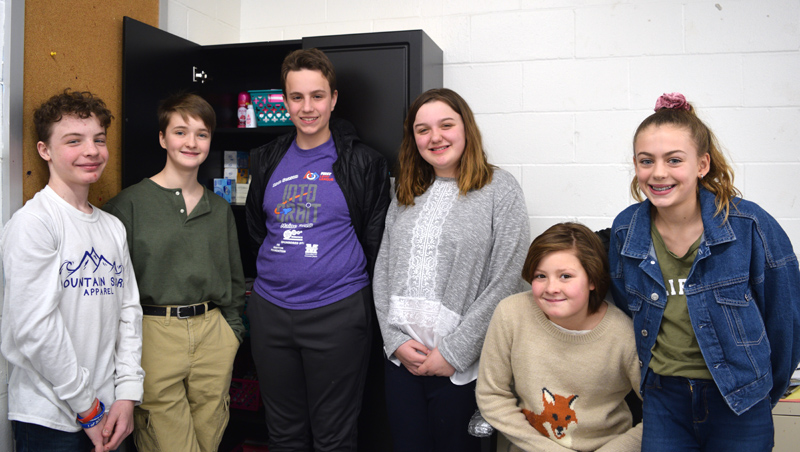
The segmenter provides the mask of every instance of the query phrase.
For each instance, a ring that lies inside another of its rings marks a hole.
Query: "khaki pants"
[[[185,319],[167,316],[143,315],[143,342],[142,365],[145,371],[143,403],[135,409],[134,418],[135,425],[134,438],[139,452],[216,452],[229,419],[229,389],[234,358],[238,349],[239,341],[217,308],[203,314]]]

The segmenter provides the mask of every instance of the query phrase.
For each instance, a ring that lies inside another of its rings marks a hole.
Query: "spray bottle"
[[[238,128],[245,128],[246,126],[247,104],[249,103],[250,99],[249,93],[245,92],[240,92],[238,96],[238,108],[237,112],[238,124]]]

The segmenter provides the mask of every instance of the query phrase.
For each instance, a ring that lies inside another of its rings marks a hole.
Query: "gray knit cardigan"
[[[520,273],[530,242],[530,228],[523,193],[518,183],[510,173],[496,167],[491,183],[478,190],[469,191],[465,196],[458,194],[443,219],[421,234],[421,227],[414,233],[416,223],[441,213],[433,204],[441,201],[429,198],[444,190],[458,190],[453,179],[437,178],[432,187],[416,198],[414,206],[400,206],[394,198],[386,216],[386,226],[375,268],[373,283],[374,299],[387,357],[391,357],[398,347],[412,338],[401,330],[393,303],[418,297],[422,294],[426,304],[441,303],[441,315],[432,314],[428,321],[454,324],[445,326],[448,333],[439,344],[440,354],[459,372],[464,372],[476,363],[481,351],[486,331],[496,305],[504,298],[518,291],[523,283]],[[427,255],[412,257],[412,250],[427,247]],[[420,319],[404,319],[412,324]],[[431,242],[439,244],[431,251]],[[440,184],[452,184],[448,188]]]

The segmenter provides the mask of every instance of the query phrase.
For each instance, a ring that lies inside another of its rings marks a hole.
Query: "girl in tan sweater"
[[[640,374],[631,321],[623,312],[603,300],[609,285],[608,265],[603,245],[591,230],[580,224],[565,223],[554,225],[534,240],[528,252],[522,273],[523,278],[531,284],[532,291],[514,295],[501,301],[493,315],[482,351],[476,391],[478,405],[485,419],[512,442],[511,451],[639,451],[641,446],[641,424],[632,428],[632,416],[624,398],[633,389],[638,389]]]

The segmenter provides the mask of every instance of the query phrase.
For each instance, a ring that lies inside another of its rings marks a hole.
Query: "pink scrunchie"
[[[656,112],[663,108],[690,111],[690,106],[686,99],[682,94],[676,92],[674,93],[665,93],[657,99],[654,110]]]

